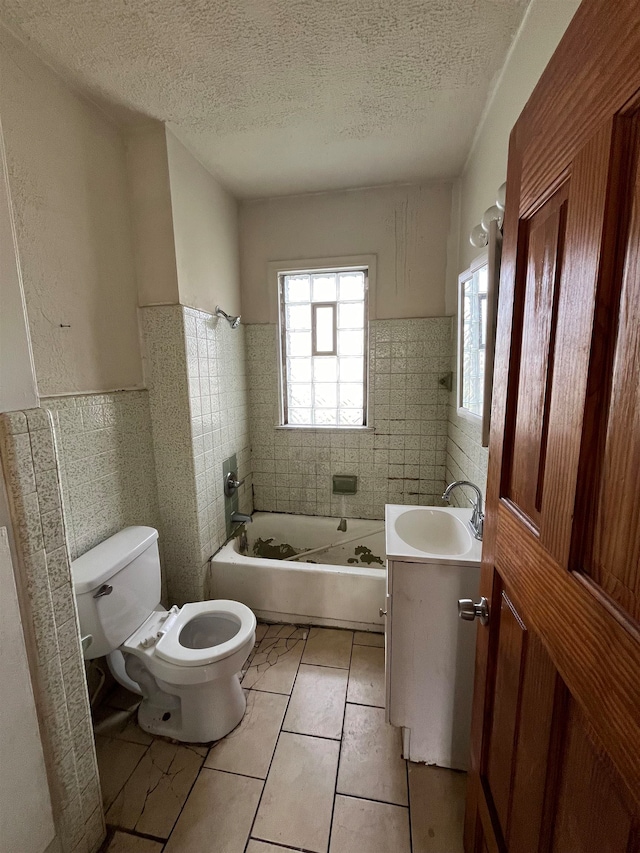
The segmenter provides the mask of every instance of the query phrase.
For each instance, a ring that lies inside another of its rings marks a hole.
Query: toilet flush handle
[[[113,586],[108,584],[103,584],[92,597],[95,599],[111,594],[113,590]]]

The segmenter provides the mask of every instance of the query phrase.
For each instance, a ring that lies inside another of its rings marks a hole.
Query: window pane
[[[352,303],[340,304],[338,311],[338,328],[344,328],[359,329],[364,327],[364,302]]]
[[[314,406],[323,408],[324,407],[335,407],[337,404],[337,385],[334,383],[318,383],[314,385]]]
[[[335,308],[332,306],[316,306],[315,311],[316,337],[315,348],[317,353],[335,353],[334,328],[334,324]]]
[[[363,344],[364,340],[364,335],[362,331],[338,331],[338,355],[362,355],[364,348]]]
[[[289,332],[287,335],[287,351],[290,356],[311,356],[311,332]]]
[[[312,298],[312,302],[331,302],[336,300],[336,276],[332,274],[313,275]]]
[[[313,362],[313,377],[315,382],[333,382],[337,380],[338,376],[338,359],[335,357],[314,357]],[[340,368],[342,374],[342,364]]]
[[[289,405],[293,408],[308,407],[312,405],[312,386],[309,384],[292,384],[290,386]]]
[[[285,276],[285,303],[300,302],[309,302],[310,298],[310,279],[308,275],[301,275],[297,276]]]
[[[364,299],[364,274],[361,272],[350,272],[348,273],[343,273],[339,275],[339,300],[360,300]]]
[[[294,409],[290,408],[288,414],[288,420],[289,424],[308,425],[312,424],[312,413],[311,409]]]
[[[488,283],[488,266],[483,266],[476,274],[477,276],[478,286],[477,288],[479,293],[487,293]]]
[[[359,426],[363,425],[363,409],[341,409],[339,413],[339,421],[340,425],[348,425]]]
[[[289,382],[310,382],[312,377],[311,374],[311,359],[295,358],[293,359],[288,359],[287,366],[287,378]]]
[[[302,305],[287,306],[287,329],[291,331],[306,330],[311,329],[311,306],[308,304]]]
[[[349,383],[351,384],[341,383],[339,387],[339,402],[341,407],[351,408],[362,407],[363,399],[363,388],[362,384]]]
[[[361,357],[345,357],[340,359],[340,381],[357,382],[362,382],[364,377],[363,375],[364,369],[364,359]]]
[[[335,409],[315,409],[314,415],[315,417],[315,423],[319,425],[332,425],[337,424],[337,413]]]

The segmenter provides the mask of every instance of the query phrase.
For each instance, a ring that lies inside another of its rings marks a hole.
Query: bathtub
[[[242,554],[239,539],[230,541],[211,559],[211,580],[213,597],[240,601],[250,607],[258,617],[266,620],[339,627],[382,632],[385,623],[379,613],[385,602],[386,566],[384,521],[348,519],[346,533],[336,530],[340,519],[264,512],[255,512],[252,523],[247,525],[248,554]],[[299,562],[283,560],[283,556],[320,547],[334,542],[332,549],[304,557]]]

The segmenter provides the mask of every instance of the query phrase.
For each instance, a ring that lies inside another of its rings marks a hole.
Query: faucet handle
[[[239,480],[237,478],[236,472],[230,472],[225,476],[224,483],[224,494],[228,497],[232,497],[235,492],[245,481],[245,479]]]

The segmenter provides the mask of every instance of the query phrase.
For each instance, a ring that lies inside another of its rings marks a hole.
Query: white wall
[[[0,711],[0,836],[3,849],[39,853],[47,847],[55,836],[49,792],[21,621],[8,536],[11,523],[3,474],[0,466],[0,683],[11,686],[4,691]],[[7,180],[2,127],[0,123],[0,412],[38,406],[20,276],[20,268],[13,236],[13,224]]]
[[[139,306],[177,304],[179,299],[168,161],[165,128],[162,122],[155,121],[130,129],[126,135],[127,163],[131,204],[131,213],[138,295]]]
[[[451,198],[451,184],[434,184],[406,185],[297,196],[245,202],[240,207],[240,244],[243,320],[248,323],[275,323],[274,301],[269,299],[267,266],[270,261],[377,254],[377,274],[375,316],[380,319],[442,316],[445,312],[445,279]]]
[[[224,189],[196,158],[184,146],[171,131],[166,130],[166,138],[179,295],[179,300],[182,305],[213,313],[217,304],[231,314],[240,314],[239,250],[238,245],[238,205],[234,197]]]
[[[55,835],[48,787],[23,634],[20,621],[17,596],[6,528],[0,526],[0,676],[7,687],[3,692],[0,714],[0,830],[2,849],[24,853],[42,853],[52,841]]]
[[[9,411],[36,407],[38,402],[32,354],[25,309],[19,261],[17,250],[8,181],[3,130],[0,116],[0,326],[0,411]]]
[[[579,4],[579,0],[533,0],[513,44],[495,88],[489,100],[463,173],[454,188],[446,303],[448,313],[457,313],[457,276],[482,252],[469,244],[469,232],[480,220],[485,209],[495,203],[496,191],[506,179],[509,137],[511,130],[546,66]],[[446,480],[469,479],[485,490],[488,454],[481,444],[481,426],[458,415],[455,390],[450,396],[446,470]],[[453,370],[456,365],[454,341]]]
[[[451,225],[457,232],[458,247],[456,268],[448,274],[447,313],[455,313],[457,275],[467,267],[480,251],[469,244],[469,232],[480,220],[484,210],[495,203],[496,191],[506,179],[509,137],[511,130],[546,66],[579,4],[579,0],[532,0],[486,108],[457,189],[459,196],[458,221]]]
[[[20,257],[38,387],[42,395],[105,390],[139,386],[142,381],[136,314],[136,295],[124,144],[119,132],[96,107],[74,94],[67,86],[6,31],[0,29],[0,101]]]

